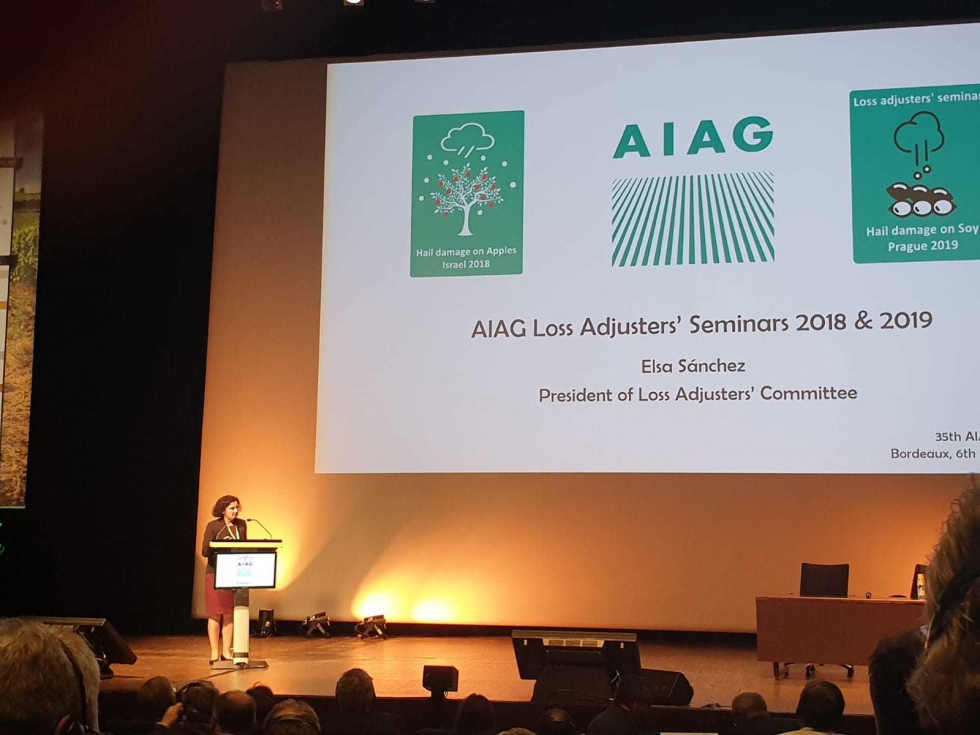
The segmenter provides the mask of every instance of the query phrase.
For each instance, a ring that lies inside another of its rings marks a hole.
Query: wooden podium
[[[249,589],[271,589],[276,587],[277,551],[282,545],[280,538],[259,540],[232,540],[212,541],[210,547],[215,553],[215,588],[234,590],[232,661],[222,660],[212,665],[213,670],[268,668],[268,662],[252,659],[249,654],[250,618]]]

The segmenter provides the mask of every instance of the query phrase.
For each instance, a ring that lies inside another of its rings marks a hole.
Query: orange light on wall
[[[403,614],[407,607],[405,603],[404,592],[389,588],[374,588],[356,599],[351,611],[356,619],[361,619],[376,615],[383,615],[390,619],[403,619]]]
[[[359,619],[373,615],[384,614],[389,622],[446,623],[470,624],[478,622],[489,607],[486,597],[486,584],[481,585],[465,578],[462,574],[446,573],[431,575],[412,574],[407,572],[394,574],[390,573],[365,583],[356,596],[351,611],[354,617]]]
[[[443,598],[428,598],[416,602],[411,609],[410,616],[413,622],[428,623],[448,623],[456,621],[458,617],[455,607],[451,601]]]

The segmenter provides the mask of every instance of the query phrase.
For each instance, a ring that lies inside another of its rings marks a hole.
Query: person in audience
[[[219,694],[217,688],[209,681],[192,681],[182,687],[178,692],[178,699],[182,706],[180,725],[187,726],[180,729],[184,730],[189,729],[200,735],[211,735],[213,709]]]
[[[73,722],[94,730],[98,729],[98,697],[100,678],[98,663],[83,638],[72,630],[19,619],[0,620],[0,731],[27,732],[37,735],[52,735],[66,731]]]
[[[878,644],[869,662],[869,675],[870,691],[878,735],[923,735],[914,703],[907,689],[908,681],[916,667],[923,649],[924,637],[920,629],[914,629],[895,635],[886,637]]]
[[[139,719],[151,722],[158,722],[163,716],[167,709],[176,703],[176,690],[170,679],[164,676],[157,676],[149,679],[143,683],[137,693],[137,715]]]
[[[756,719],[764,718],[769,716],[768,706],[766,701],[761,694],[754,692],[742,692],[733,698],[731,706],[733,718],[733,722],[737,725],[743,724],[749,721]]]
[[[245,691],[236,691],[223,692],[215,701],[213,712],[213,722],[215,735],[251,735],[256,727],[256,706],[254,701]]]
[[[339,714],[336,718],[330,718],[320,724],[324,733],[333,733],[383,735],[398,735],[399,731],[395,715],[374,711],[376,696],[372,678],[363,669],[353,668],[344,673],[337,682],[335,693]]]
[[[453,730],[458,733],[469,735],[494,735],[498,733],[492,704],[485,696],[478,694],[471,694],[460,702],[454,721]]]
[[[845,705],[845,701],[841,690],[831,682],[823,680],[813,680],[806,684],[799,698],[796,713],[802,727],[798,730],[792,731],[792,735],[805,735],[814,731],[822,733],[835,733],[841,724]]]
[[[760,693],[753,692],[743,692],[733,698],[731,706],[733,718],[733,729],[741,735],[775,735],[799,728],[799,723],[793,719],[772,717],[769,712],[767,703]]]
[[[909,681],[908,689],[916,704],[922,726],[928,732],[955,735],[980,732],[980,488],[973,474],[971,487],[955,501],[943,534],[936,547],[926,577],[927,611],[931,618],[924,649],[916,669]]]
[[[208,560],[205,578],[205,599],[208,618],[208,634],[211,651],[209,662],[212,666],[221,658],[232,659],[234,595],[232,590],[215,590],[215,554],[211,547],[211,542],[245,539],[247,535],[247,526],[245,521],[238,517],[241,509],[241,504],[238,498],[232,495],[224,495],[217,500],[212,510],[214,520],[208,523],[205,529],[202,545],[202,555]]]
[[[263,735],[319,735],[321,731],[320,721],[316,713],[309,704],[292,699],[288,699],[275,705],[269,713],[263,724]]]
[[[245,692],[254,700],[256,707],[256,718],[258,725],[258,729],[261,730],[262,725],[275,704],[274,694],[271,688],[263,684],[257,682]],[[319,721],[316,726],[319,727]]]
[[[630,675],[621,677],[612,704],[591,721],[587,729],[587,735],[635,735],[644,730],[643,722],[652,704],[653,696],[648,682],[641,676]]]
[[[154,729],[156,724],[161,723],[169,708],[176,704],[176,691],[169,678],[162,676],[157,676],[149,679],[143,683],[137,693],[135,720],[115,721],[107,723],[106,728],[113,735],[144,735]]]
[[[192,726],[187,724],[182,721],[183,715],[183,704],[177,702],[166,710],[161,718],[148,733],[147,735],[165,735],[169,732],[175,735],[197,735],[199,731]]]
[[[544,712],[538,720],[536,727],[536,731],[537,735],[579,735],[579,730],[570,714],[564,710],[557,708],[553,708]]]

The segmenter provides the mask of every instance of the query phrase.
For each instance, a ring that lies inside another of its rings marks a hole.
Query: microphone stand
[[[267,534],[270,539],[273,537],[270,531],[266,528],[262,522],[257,519],[253,518],[246,518],[245,520],[248,522],[254,522],[258,524]]]

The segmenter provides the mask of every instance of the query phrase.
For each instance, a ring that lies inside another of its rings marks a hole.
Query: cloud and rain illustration
[[[922,182],[925,176],[933,174],[933,160],[936,154],[945,149],[947,141],[939,117],[930,111],[919,111],[896,128],[893,136],[895,147],[908,157],[908,163],[914,167],[912,175],[913,182]],[[953,194],[943,186],[930,187],[924,183],[907,183],[899,180],[887,188],[888,194],[895,200],[889,209],[897,217],[904,218],[914,214],[919,217],[934,215],[945,216],[956,210]]]
[[[492,209],[504,202],[497,180],[485,164],[475,172],[468,161],[460,168],[452,168],[448,174],[439,173],[438,178],[439,191],[433,191],[429,194],[435,205],[435,213],[447,218],[456,210],[462,211],[463,219],[458,237],[466,237],[474,235],[470,229],[470,214],[475,206],[477,215],[482,216],[486,208]],[[475,151],[487,151],[493,148],[496,142],[480,123],[468,122],[461,126],[450,129],[440,143],[440,149],[467,160]]]

